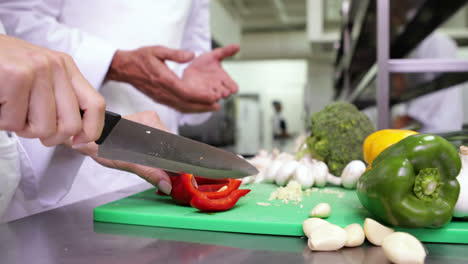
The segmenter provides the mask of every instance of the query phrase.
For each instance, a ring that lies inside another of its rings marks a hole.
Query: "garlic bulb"
[[[361,175],[365,172],[366,168],[366,166],[363,161],[359,160],[354,160],[350,162],[349,162],[344,169],[341,176],[342,182],[343,187],[350,189],[355,189],[358,181]]]
[[[322,161],[318,161],[318,162],[312,164],[311,166],[311,170],[313,174],[315,181],[315,186],[319,187],[323,187],[327,184],[327,180],[329,172],[328,169],[327,165],[323,162]]]
[[[276,175],[278,171],[282,166],[284,162],[285,161],[280,160],[276,159],[278,160],[274,160],[266,171],[265,173],[264,182],[274,182],[275,180]]]
[[[297,168],[293,177],[294,179],[295,180],[301,184],[302,188],[306,189],[312,187],[314,183],[314,174],[313,176],[311,165],[305,164],[301,161]]]
[[[468,147],[464,146],[460,146],[460,155],[462,166],[457,179],[460,185],[460,190],[459,197],[455,206],[453,215],[456,217],[468,217]]]
[[[294,174],[299,164],[298,162],[293,160],[294,161],[285,162],[280,168],[277,172],[275,176],[275,180],[276,184],[281,186],[285,185]]]
[[[341,186],[342,183],[342,179],[339,177],[335,176],[332,174],[328,173],[327,178],[327,182],[333,185],[337,186]]]

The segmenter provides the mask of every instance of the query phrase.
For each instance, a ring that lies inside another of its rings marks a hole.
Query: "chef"
[[[406,106],[406,113],[396,117],[393,121],[393,128],[402,128],[414,121],[418,122],[421,126],[419,132],[426,133],[437,133],[461,130],[463,123],[462,85],[456,85],[442,90],[419,97],[408,102]],[[445,34],[437,32],[430,35],[420,43],[414,51],[412,51],[409,57],[415,59],[427,59],[431,58],[448,59],[453,59],[457,57],[457,46],[455,42]],[[435,73],[418,73],[416,74],[410,74],[405,78],[401,75],[394,75],[394,92],[401,93],[406,90],[416,89],[419,85],[433,81],[439,75]]]
[[[210,51],[209,12],[209,1],[190,1],[186,0],[170,1],[106,1],[102,0],[64,1],[1,0],[0,5],[0,16],[8,33],[39,45],[71,54],[86,79],[103,94],[107,103],[107,109],[124,115],[149,110],[157,112],[162,119],[157,121],[151,111],[140,120],[158,126],[166,124],[169,131],[176,133],[178,126],[185,123],[196,124],[208,119],[208,114],[184,114],[180,112],[200,112],[218,109],[217,101],[237,91],[237,86],[221,67],[220,61],[238,52],[238,45],[232,45]],[[164,192],[169,193],[171,188],[167,174],[160,170],[137,166],[129,166],[100,160],[104,165],[133,173],[107,169],[64,146],[45,148],[38,140],[22,139],[21,144],[26,154],[22,164],[26,164],[19,187],[7,212],[7,221],[125,187],[143,183],[145,179],[156,185]],[[76,150],[91,153],[96,150],[93,146],[75,146]]]

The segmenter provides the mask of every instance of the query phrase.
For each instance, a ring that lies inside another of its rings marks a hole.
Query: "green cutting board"
[[[242,187],[252,189],[248,195],[240,199],[234,208],[225,212],[209,213],[201,212],[194,208],[181,206],[174,204],[170,197],[155,195],[155,188],[94,208],[94,221],[141,225],[190,229],[276,235],[303,236],[302,223],[308,216],[313,207],[320,202],[328,202],[332,209],[331,216],[327,220],[342,227],[355,223],[363,224],[365,217],[372,217],[361,205],[354,191],[336,187],[313,188],[309,196],[304,195],[302,202],[296,204],[292,203],[286,204],[278,200],[268,201],[269,196],[277,187],[271,184],[255,184]],[[463,243],[468,244],[468,222],[454,221],[441,228],[437,229],[398,229],[412,234],[422,241],[427,242],[456,243]],[[269,206],[261,205],[257,203],[269,203]]]

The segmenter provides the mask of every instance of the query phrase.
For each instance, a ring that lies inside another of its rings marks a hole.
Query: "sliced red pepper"
[[[202,192],[214,192],[218,191],[225,186],[229,185],[226,183],[223,184],[210,184],[198,185],[198,190]]]
[[[184,205],[190,205],[190,201],[195,194],[200,192],[193,186],[192,181],[192,177],[193,175],[185,173],[184,173],[179,176],[175,177],[170,177],[171,179],[172,187],[171,196],[174,201],[179,204]]]
[[[235,190],[237,190],[241,184],[241,181],[236,179],[227,179],[227,184],[222,184],[228,188],[222,191],[215,190],[217,191],[202,191],[193,186],[192,179],[193,175],[184,173],[177,177],[171,177],[172,187],[171,196],[176,203],[183,205],[189,205],[193,196],[201,192],[208,197],[206,198],[213,199],[217,199],[225,197]],[[212,187],[202,188],[203,189],[211,189],[215,186],[210,186]]]
[[[197,184],[201,185],[212,184],[225,184],[229,183],[228,179],[212,179],[206,178],[195,176],[195,181],[196,179]]]
[[[222,191],[206,192],[201,192],[205,195],[210,199],[218,199],[226,197],[234,191],[238,189],[240,186],[242,181],[234,179],[229,179],[229,184],[228,184],[226,189]]]
[[[227,196],[223,198],[217,199],[210,199],[202,193],[195,195],[190,202],[191,206],[192,206],[202,211],[211,212],[223,211],[231,209],[237,202],[241,198],[251,191],[248,189],[241,189],[239,190],[235,190]]]

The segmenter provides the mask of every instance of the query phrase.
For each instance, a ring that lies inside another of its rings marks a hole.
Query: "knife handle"
[[[118,114],[110,111],[106,111],[105,114],[105,118],[103,130],[100,137],[94,142],[98,144],[98,145],[102,144],[107,137],[118,122],[121,118],[121,115]],[[83,118],[84,111],[80,109],[80,113]]]

